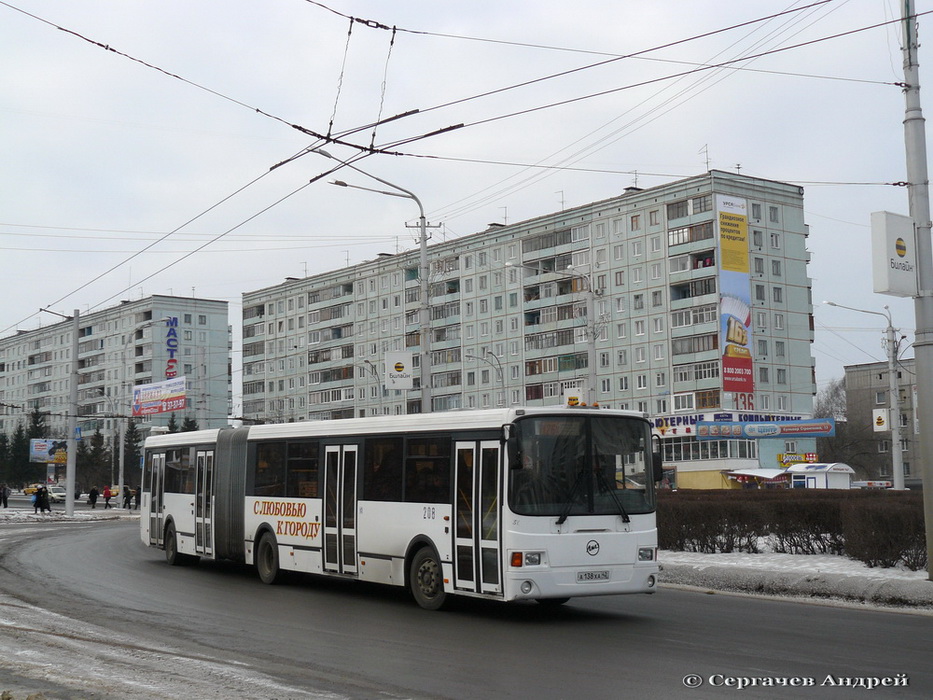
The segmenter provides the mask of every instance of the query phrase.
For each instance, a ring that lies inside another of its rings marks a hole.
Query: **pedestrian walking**
[[[36,492],[37,500],[37,505],[40,513],[44,513],[46,512],[51,513],[52,511],[50,505],[48,487],[43,486]]]
[[[93,486],[89,492],[88,501],[92,509],[96,509],[96,503],[99,496],[99,492],[96,486]]]
[[[105,503],[104,509],[112,508],[110,501],[113,495],[109,486],[104,486],[103,496]]]
[[[123,509],[132,509],[132,495],[131,491],[129,487],[125,485],[123,488]]]
[[[0,502],[2,502],[2,507],[7,509],[8,505],[8,499],[10,494],[10,490],[6,483],[2,483],[4,484],[0,484]]]
[[[141,486],[137,486],[134,491],[135,507],[138,511],[140,507],[141,495]]]

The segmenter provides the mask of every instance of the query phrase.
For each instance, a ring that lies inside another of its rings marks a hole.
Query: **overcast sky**
[[[895,324],[913,342],[913,302],[872,292],[869,215],[873,211],[907,212],[907,190],[888,184],[906,180],[903,131],[902,61],[898,23],[900,9],[897,0],[834,0],[824,3],[729,0],[482,1],[312,2],[302,0],[0,1],[0,291],[0,337],[59,320],[39,309],[91,311],[155,293],[227,299],[235,322],[241,313],[241,293],[416,246],[409,225],[419,214],[413,201],[330,186],[335,177],[360,186],[381,186],[347,169],[310,183],[338,163],[311,152],[270,171],[271,167],[323,142],[315,134],[340,138],[324,148],[343,161],[371,145],[402,155],[370,154],[355,165],[417,194],[439,239],[473,234],[492,222],[512,223],[619,194],[627,186],[649,187],[717,168],[804,186],[816,331],[813,347],[819,388],[843,374],[843,365],[884,360],[882,318],[819,305],[823,299],[878,312],[890,304]],[[928,47],[920,47],[921,77],[933,74]],[[414,110],[420,111],[372,129],[367,124]],[[917,12],[933,11],[933,2],[917,0]],[[427,137],[431,132],[462,124],[462,128]]]

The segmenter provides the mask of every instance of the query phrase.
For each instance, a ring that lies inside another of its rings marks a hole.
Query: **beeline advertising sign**
[[[412,353],[408,352],[392,352],[385,354],[385,388],[400,390],[404,389],[408,390],[413,388],[413,375],[411,370],[412,364]]]

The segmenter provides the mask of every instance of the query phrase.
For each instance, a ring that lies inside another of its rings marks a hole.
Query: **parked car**
[[[68,493],[64,487],[54,485],[48,487],[49,497],[49,501],[59,503],[65,502]]]

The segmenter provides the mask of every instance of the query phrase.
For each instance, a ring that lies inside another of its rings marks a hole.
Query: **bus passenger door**
[[[357,574],[356,503],[357,445],[333,445],[325,447],[324,497],[324,570],[344,574]]]
[[[151,457],[151,468],[149,488],[150,499],[149,516],[150,520],[149,531],[149,543],[158,546],[163,546],[163,501],[165,453],[154,453]]]
[[[458,589],[481,593],[501,593],[499,495],[500,473],[500,444],[496,441],[456,442],[455,490],[456,496],[455,512],[456,526],[454,531],[455,543],[455,584]]]
[[[199,450],[196,453],[195,518],[196,552],[208,556],[212,556],[212,507],[213,485],[213,462],[214,454],[212,450],[205,451]]]

